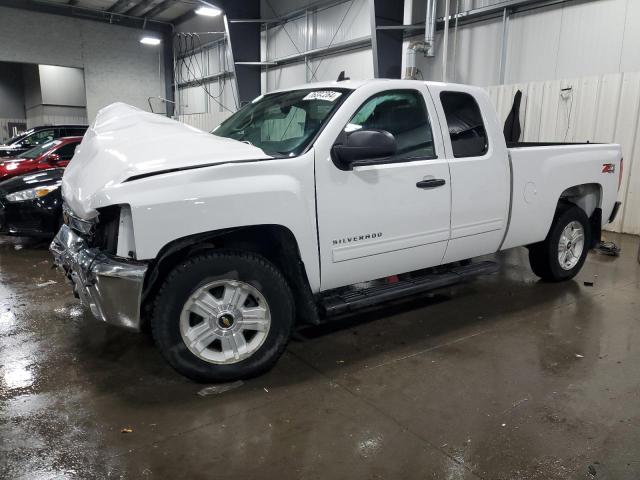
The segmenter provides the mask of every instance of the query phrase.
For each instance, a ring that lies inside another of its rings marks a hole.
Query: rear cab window
[[[473,96],[467,93],[461,92],[444,91],[440,93],[440,98],[446,119],[454,157],[459,158],[484,156],[488,150],[488,138],[479,106]]]

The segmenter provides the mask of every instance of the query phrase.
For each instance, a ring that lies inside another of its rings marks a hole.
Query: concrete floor
[[[441,479],[640,479],[640,267],[636,260],[638,238],[608,235],[622,245],[624,255],[617,259],[592,254],[577,280],[557,285],[539,283],[529,270],[524,248],[500,256],[502,272],[428,297],[347,318],[343,322],[306,331],[294,341],[273,371],[227,392],[203,397],[197,394],[204,387],[180,377],[166,365],[148,338],[99,324],[79,308],[59,274],[50,270],[46,245],[18,239],[0,239],[0,479],[97,478],[170,478]]]

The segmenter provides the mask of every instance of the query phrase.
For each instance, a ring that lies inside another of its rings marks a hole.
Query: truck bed
[[[597,145],[597,143],[585,142],[507,142],[507,148],[513,149],[518,148],[538,147],[555,146],[565,146],[588,145]]]
[[[601,208],[603,220],[608,219],[617,197],[617,187],[621,154],[620,146],[615,144],[565,143],[516,143],[516,147],[509,146],[508,151],[512,182],[510,214],[508,231],[501,249],[530,244],[543,240],[547,234],[553,218],[558,201],[568,186],[585,185],[595,191],[589,205],[582,206],[589,216],[595,208]],[[604,164],[615,164],[614,171],[610,172],[603,169]]]

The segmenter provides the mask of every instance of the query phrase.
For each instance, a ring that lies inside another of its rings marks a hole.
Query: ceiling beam
[[[173,28],[170,23],[151,19],[129,16],[118,13],[88,8],[77,5],[73,6],[66,4],[56,4],[34,0],[0,0],[0,7],[4,7],[13,8],[35,12],[77,18],[139,29],[146,23],[146,29],[163,32],[171,32]]]
[[[145,11],[153,4],[154,0],[141,0],[135,4],[131,7],[124,11],[123,13],[129,15],[141,15]]]
[[[144,15],[149,18],[153,18],[166,10],[175,4],[175,0],[165,0],[160,3],[146,12]]]
[[[73,6],[77,5],[79,0],[69,0],[68,3],[69,6]]]
[[[130,0],[118,0],[106,11],[110,12],[116,12],[120,13],[123,9],[130,5],[133,2]]]

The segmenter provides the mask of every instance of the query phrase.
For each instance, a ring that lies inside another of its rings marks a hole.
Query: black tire
[[[193,256],[176,267],[167,276],[155,299],[151,324],[153,337],[163,356],[174,369],[188,378],[200,382],[222,382],[247,378],[259,375],[272,367],[284,351],[290,337],[295,315],[292,293],[285,279],[278,269],[266,259],[254,253],[231,251],[217,251]],[[268,333],[261,346],[249,357],[230,364],[221,364],[211,363],[198,357],[187,347],[180,333],[180,316],[186,301],[197,289],[210,282],[229,278],[247,283],[257,289],[267,302],[271,315],[271,321]]]
[[[529,247],[529,261],[533,272],[543,280],[550,282],[558,282],[571,279],[580,271],[586,259],[591,243],[590,222],[584,211],[578,206],[571,204],[559,204],[550,230],[545,240]],[[570,269],[563,268],[558,257],[558,248],[562,231],[573,221],[580,223],[584,232],[584,246],[578,262]]]

